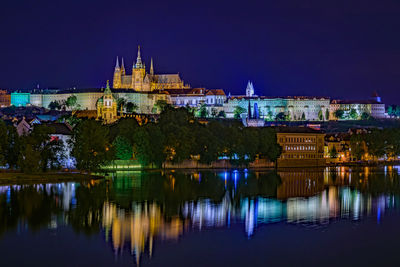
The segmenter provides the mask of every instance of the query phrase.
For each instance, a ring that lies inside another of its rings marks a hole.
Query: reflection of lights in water
[[[361,206],[362,204],[361,200],[361,196],[360,192],[355,192],[355,194],[353,204],[353,218],[354,220],[358,220],[361,213],[360,212],[362,208]]]
[[[167,203],[154,203],[150,202],[140,203],[133,202],[129,208],[125,209],[118,206],[117,204],[105,201],[102,210],[86,214],[84,218],[88,221],[95,221],[95,215],[100,218],[106,241],[110,243],[117,256],[128,246],[135,261],[139,262],[142,254],[146,252],[152,255],[154,240],[176,240],[184,233],[191,229],[224,228],[236,223],[243,223],[243,232],[249,237],[255,234],[260,224],[279,222],[314,224],[320,224],[329,223],[330,220],[342,217],[359,220],[367,214],[371,214],[379,222],[385,214],[385,210],[397,207],[399,199],[389,195],[382,195],[378,197],[373,197],[348,187],[324,186],[318,186],[326,183],[324,175],[316,178],[308,173],[287,178],[281,186],[286,186],[288,194],[281,200],[256,196],[241,198],[237,194],[236,198],[232,198],[232,189],[227,190],[221,200],[211,199],[196,199],[179,204],[176,211],[179,216],[171,216],[165,213],[166,210],[171,210]],[[75,190],[80,184],[68,183],[56,184],[34,185],[34,190],[48,192],[60,201],[56,203],[65,211],[74,210],[76,202]],[[15,196],[13,190],[18,191],[24,187],[15,185],[0,187],[0,193],[9,204]],[[229,174],[240,192],[243,183],[238,179],[243,179],[236,170]],[[60,225],[60,218],[66,221],[66,216],[54,217],[47,223],[48,227],[56,227]],[[227,188],[228,172],[222,172],[218,174],[219,182],[223,190],[222,178],[225,182],[225,188]],[[349,178],[358,179],[357,173],[346,172]],[[249,172],[244,171],[245,178]],[[301,195],[306,197],[289,197]],[[306,188],[312,193],[302,190]],[[249,177],[254,178],[256,174]]]
[[[344,217],[348,217],[350,209],[351,194],[351,190],[348,188],[343,188],[341,191],[341,197],[342,195],[341,204],[341,216]]]
[[[237,186],[238,172],[236,169],[234,172],[234,186],[236,192]]]
[[[247,208],[245,218],[245,230],[249,238],[252,234],[253,234],[255,226],[256,221],[255,216],[254,200],[250,200],[250,202]]]

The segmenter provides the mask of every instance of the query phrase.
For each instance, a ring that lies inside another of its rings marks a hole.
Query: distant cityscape
[[[390,114],[386,112],[385,105],[376,92],[371,92],[371,97],[365,96],[365,100],[353,101],[332,99],[328,96],[324,97],[318,96],[297,96],[275,97],[257,95],[253,83],[249,81],[243,95],[232,95],[223,89],[194,88],[184,82],[178,74],[157,74],[152,58],[148,72],[146,66],[141,57],[140,47],[139,46],[136,60],[131,67],[131,75],[126,72],[124,59],[117,58],[113,75],[112,85],[109,86],[110,91],[101,88],[53,90],[49,89],[34,89],[29,92],[0,90],[0,107],[7,107],[11,106],[20,107],[32,106],[70,111],[75,110],[85,111],[88,116],[96,117],[104,120],[108,123],[114,122],[125,114],[133,111],[139,114],[157,114],[161,111],[156,104],[161,101],[176,107],[188,107],[196,110],[196,116],[210,118],[241,118],[245,120],[250,114],[264,121],[320,121],[343,120],[358,120],[372,118],[380,119],[389,118]],[[112,102],[107,102],[110,106],[103,106],[100,100],[107,92],[112,94]],[[73,104],[66,103],[74,97]],[[117,110],[113,109],[113,101],[117,106]],[[129,110],[129,104],[134,108]]]
[[[63,144],[63,148],[54,147],[59,150],[56,165],[68,169],[79,169],[76,158],[81,152],[72,148],[91,140],[76,138],[84,132],[75,129],[81,120],[92,119],[98,121],[98,125],[87,123],[84,127],[90,137],[90,131],[104,131],[104,139],[98,140],[97,150],[103,152],[103,158],[92,166],[86,166],[88,171],[92,168],[106,168],[110,170],[163,167],[168,168],[230,168],[239,166],[257,168],[305,166],[325,166],[329,164],[368,163],[382,161],[398,161],[400,154],[397,136],[399,124],[384,132],[385,124],[397,123],[400,110],[399,106],[386,108],[376,92],[368,99],[361,101],[349,101],[318,97],[293,96],[279,97],[258,96],[252,82],[248,82],[244,95],[227,95],[223,89],[193,88],[182,80],[179,74],[155,74],[155,66],[152,58],[148,72],[141,57],[140,46],[130,75],[126,72],[124,58],[117,58],[111,87],[109,80],[105,84],[105,88],[50,90],[35,89],[27,92],[0,90],[0,115],[5,124],[12,127],[21,138],[22,142],[32,142],[22,137],[31,135],[37,125],[48,126],[49,140],[41,140],[43,145],[55,139]],[[160,121],[165,110],[170,111],[169,118],[186,118],[177,123],[171,119],[166,123],[176,124],[172,128],[158,125],[159,135],[165,138],[152,153],[153,146],[147,146],[155,140],[150,134],[142,136],[142,143],[131,137],[140,132],[133,124],[142,126]],[[15,153],[18,161],[4,162],[10,168],[17,168],[26,163],[26,153],[31,153],[30,148],[15,145],[21,141],[17,139],[6,144],[4,159],[10,158],[6,153]],[[118,123],[124,119],[132,119],[129,126],[131,131],[109,137],[109,129],[123,127]],[[196,123],[206,125],[211,121],[217,121],[210,127],[208,138],[204,137],[202,130]],[[176,139],[177,131],[189,131],[190,135],[181,135],[186,141]],[[230,143],[218,134],[225,131],[232,135]],[[89,156],[99,160],[96,149],[87,150]],[[53,165],[45,161],[54,160],[50,157],[43,160],[43,170]],[[250,130],[242,130],[249,128],[257,128],[257,135],[252,135]],[[4,135],[12,135],[12,130],[4,128]],[[343,128],[327,129],[335,126],[349,124]],[[113,147],[112,156],[107,156],[109,152],[109,146]],[[202,137],[204,142],[194,148]],[[362,127],[353,123],[364,122]],[[219,147],[212,150],[210,146]],[[187,146],[181,146],[185,141]],[[27,150],[15,151],[22,148]]]

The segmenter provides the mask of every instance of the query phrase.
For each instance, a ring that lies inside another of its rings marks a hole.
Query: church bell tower
[[[138,46],[138,52],[136,62],[133,66],[132,73],[132,88],[135,90],[139,91],[143,91],[143,84],[144,78],[146,74],[145,68],[145,64],[143,63],[142,62],[140,51],[140,46]]]
[[[121,75],[122,77],[121,69],[119,65],[119,61],[117,56],[116,65],[114,71],[113,84],[113,88],[121,88]]]

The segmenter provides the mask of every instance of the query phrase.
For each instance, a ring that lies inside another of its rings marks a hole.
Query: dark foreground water
[[[115,265],[184,266],[352,266],[368,265],[385,266],[397,266],[400,261],[400,194],[399,167],[372,168],[294,169],[276,172],[221,171],[151,172],[118,173],[106,180],[81,183],[40,184],[30,185],[0,185],[0,266],[111,266]]]

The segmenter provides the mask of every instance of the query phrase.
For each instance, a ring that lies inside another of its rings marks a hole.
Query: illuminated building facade
[[[17,107],[24,107],[28,105],[30,105],[30,93],[14,92],[12,92],[11,95],[11,105],[13,105]]]
[[[76,96],[76,103],[75,107],[64,107],[68,110],[75,109],[97,111],[97,102],[103,95],[103,89],[93,88],[95,89],[66,90],[54,92],[35,92],[29,95],[27,105],[29,105],[48,108],[50,103],[54,101],[57,101],[61,103],[65,102],[70,96]],[[144,92],[139,92],[123,90],[112,90],[112,94],[116,99],[120,98],[124,98],[127,102],[131,102],[136,104],[138,108],[135,112],[145,114],[149,114],[157,112],[154,108],[157,101],[162,100],[170,104],[170,98],[168,94],[162,91]]]
[[[261,119],[272,121],[276,120],[299,121],[320,121],[337,120],[336,113],[337,110],[343,110],[343,118],[338,119],[357,119],[362,119],[363,112],[374,118],[380,119],[387,118],[387,114],[385,114],[385,104],[381,103],[380,97],[375,93],[370,100],[364,101],[357,101],[331,100],[326,97],[310,97],[300,96],[274,97],[258,96],[254,94],[254,85],[249,81],[246,88],[246,95],[233,96],[229,96],[223,107],[227,118],[233,118],[238,107],[245,113],[249,102],[252,107],[257,104],[259,114]],[[352,118],[349,113],[354,109],[357,114]],[[252,108],[251,113],[258,112]]]
[[[170,96],[172,105],[179,107],[186,107],[186,106],[194,108],[198,107],[203,104],[209,107],[213,107],[219,110],[223,110],[223,106],[226,100],[226,95],[222,89],[214,89],[196,88],[191,89],[178,89],[166,90],[165,92]]]
[[[277,127],[277,142],[282,148],[282,152],[278,160],[278,166],[281,167],[310,166],[325,166],[324,149],[324,142],[325,134],[320,131],[304,127]]]
[[[0,90],[0,107],[7,107],[11,105],[11,98],[10,94],[8,94],[6,90]]]
[[[103,95],[103,96],[98,99],[97,104],[97,118],[102,120],[106,124],[115,122],[118,118],[117,117],[117,102],[112,93],[110,89],[108,81],[107,82],[106,88]]]
[[[179,74],[154,74],[153,60],[151,58],[150,68],[149,72],[146,71],[146,67],[144,63],[141,58],[140,47],[139,45],[136,61],[132,66],[132,71],[131,75],[127,75],[125,68],[123,58],[120,66],[118,57],[114,71],[113,82],[113,89],[131,89],[142,92],[143,91],[163,90],[168,89],[181,89],[190,88],[190,85],[185,85],[181,78],[180,78]]]
[[[306,120],[310,121],[327,120],[326,114],[330,107],[330,99],[322,97],[303,97],[299,96],[291,97],[274,97],[258,96],[254,94],[254,86],[249,80],[249,82],[246,88],[246,95],[238,96],[229,96],[224,106],[224,110],[227,118],[233,118],[235,114],[235,110],[239,107],[243,110],[248,110],[249,103],[252,108],[251,111],[253,114],[258,113],[261,119],[273,121],[277,119],[280,115],[283,119],[293,121],[302,121]],[[257,106],[258,110],[254,110],[254,106]]]

